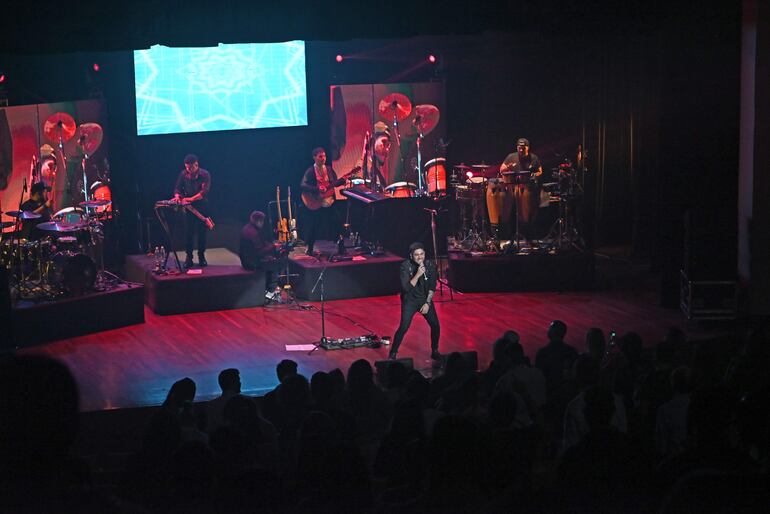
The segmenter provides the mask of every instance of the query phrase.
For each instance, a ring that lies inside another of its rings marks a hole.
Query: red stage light
[[[432,54],[428,56],[428,61],[431,63],[435,63],[437,59],[436,59],[435,55]]]
[[[93,63],[92,68],[94,72],[99,72],[100,70],[100,65],[97,63]]]
[[[4,83],[6,78],[7,77],[3,74],[0,74],[0,83]]]
[[[337,61],[335,62],[341,63],[343,60],[344,59],[342,55],[338,54],[337,53],[335,60]]]
[[[466,175],[468,179],[469,179],[473,178],[473,173],[472,171],[468,171],[467,173],[466,171]]]

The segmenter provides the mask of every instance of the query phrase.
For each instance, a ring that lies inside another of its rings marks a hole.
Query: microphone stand
[[[321,316],[321,339],[316,343],[314,343],[314,348],[307,354],[310,355],[320,347],[327,343],[325,328],[325,301],[324,276],[329,264],[328,260],[327,263],[323,268],[316,281],[316,282],[311,290],[311,294],[315,292],[316,288],[320,285]]]
[[[437,232],[436,217],[439,213],[439,209],[423,208],[423,210],[429,212],[431,216],[431,222],[432,240],[434,252],[434,258],[436,262],[436,266],[438,275],[437,281],[439,285],[439,292],[443,298],[443,289],[445,285],[449,289],[450,297],[450,301],[453,301],[453,287],[444,279],[442,277],[441,261],[438,253],[436,233]]]

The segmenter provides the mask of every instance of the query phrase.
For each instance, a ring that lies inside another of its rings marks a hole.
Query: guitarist
[[[331,207],[335,199],[335,188],[344,184],[345,178],[338,179],[336,172],[326,162],[327,157],[324,148],[318,147],[312,150],[314,164],[306,170],[300,185],[301,191],[314,200],[320,201],[321,208],[315,209],[308,207],[305,222],[308,226],[305,238],[307,245],[307,255],[313,255],[314,244],[317,239],[326,232],[331,232],[339,235],[342,224],[337,218],[335,211]]]
[[[193,206],[207,217],[208,198],[211,184],[211,177],[209,172],[199,166],[198,157],[193,154],[188,154],[184,159],[184,167],[177,180],[174,193],[174,199]],[[194,240],[197,232],[198,264],[202,267],[208,266],[205,258],[206,244],[206,238],[208,227],[189,211],[185,211],[185,231],[186,253],[185,268],[193,268],[193,252]]]

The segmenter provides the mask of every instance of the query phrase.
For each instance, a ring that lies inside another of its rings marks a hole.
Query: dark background
[[[585,234],[591,244],[630,243],[637,258],[648,259],[670,285],[682,263],[685,213],[692,212],[703,262],[717,263],[734,271],[738,149],[741,7],[731,2],[708,8],[693,2],[666,3],[630,2],[622,8],[590,2],[579,5],[548,1],[537,7],[514,2],[433,10],[421,2],[395,4],[387,19],[373,8],[338,5],[334,16],[322,7],[285,6],[281,9],[225,2],[213,13],[205,2],[184,2],[172,15],[145,1],[128,6],[99,8],[85,20],[67,13],[62,35],[43,38],[23,30],[35,26],[31,9],[21,7],[15,23],[6,17],[0,68],[8,77],[3,87],[11,105],[104,96],[108,106],[115,204],[122,212],[123,247],[128,253],[141,251],[137,220],[150,216],[153,201],[169,197],[184,154],[193,151],[213,174],[212,213],[221,224],[237,226],[253,208],[262,208],[274,195],[275,186],[297,185],[312,147],[329,143],[328,85],[332,84],[442,80],[446,82],[448,151],[449,162],[500,162],[520,136],[527,137],[547,168],[558,163],[559,153],[573,158],[578,143],[585,143],[591,175],[587,199],[595,209]],[[159,43],[177,46],[307,38],[308,127],[135,137],[132,49]],[[434,66],[425,61],[430,52],[439,58]],[[102,65],[98,75],[89,70],[93,61]],[[348,58],[340,65],[333,60],[338,52]],[[224,229],[219,237],[235,237]]]

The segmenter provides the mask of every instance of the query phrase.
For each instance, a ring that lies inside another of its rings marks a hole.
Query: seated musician
[[[21,210],[40,214],[40,218],[24,220],[22,226],[22,237],[28,239],[37,239],[41,236],[35,228],[39,223],[50,221],[53,200],[48,197],[48,192],[52,189],[42,181],[36,183],[31,186],[28,200],[21,204]]]
[[[517,151],[509,154],[504,160],[499,170],[500,174],[508,172],[530,172],[522,175],[527,178],[526,188],[516,192],[520,194],[518,212],[519,221],[523,224],[521,228],[527,238],[531,240],[535,224],[535,217],[537,213],[539,204],[539,190],[543,176],[543,170],[540,160],[536,154],[530,152],[530,144],[527,138],[518,138],[516,145]],[[506,182],[515,182],[510,179]]]
[[[240,237],[239,255],[243,269],[254,271],[260,269],[265,272],[266,298],[278,301],[280,298],[281,290],[277,282],[280,263],[275,257],[276,253],[275,246],[272,241],[265,237],[264,230],[265,213],[259,211],[253,211],[250,216],[249,222],[242,228]]]

